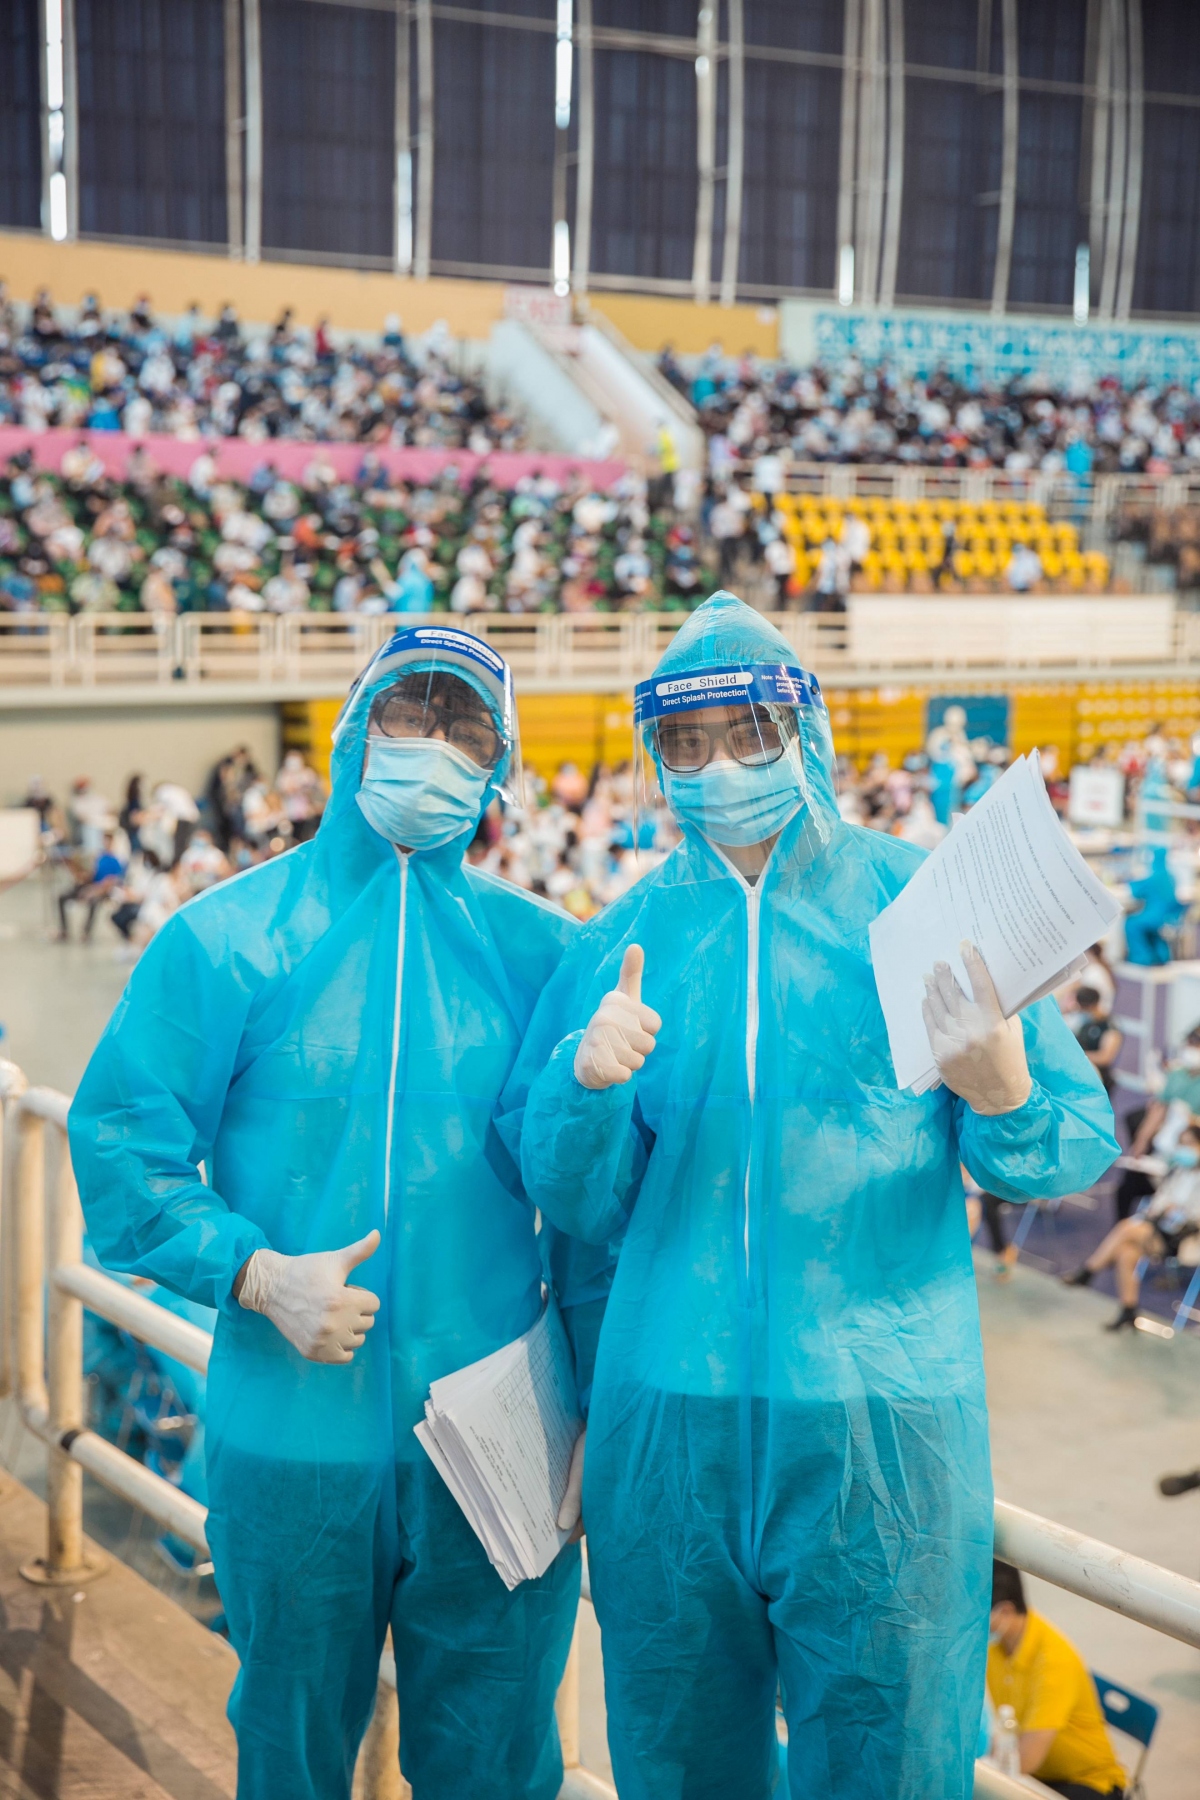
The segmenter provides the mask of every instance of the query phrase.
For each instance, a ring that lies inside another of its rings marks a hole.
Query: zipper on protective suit
[[[762,891],[774,852],[774,846],[755,883],[751,884],[717,846],[712,846],[743,893],[746,905],[747,939],[746,972],[746,1021],[744,1051],[748,1104],[748,1133],[743,1192],[743,1240],[744,1266],[748,1293],[752,1294],[751,1210],[752,1204],[751,1188],[754,1146],[757,1073],[757,1043],[760,1016],[759,983],[760,920]]]
[[[751,1261],[751,1177],[754,1151],[757,1068],[757,1041],[759,1025],[759,962],[761,883],[765,876],[765,868],[757,883],[746,891],[747,919],[747,978],[745,1056],[749,1109],[749,1126],[744,1187],[744,1246],[747,1284],[752,1290]]]
[[[393,1139],[401,1028],[403,977],[405,954],[409,855],[394,846],[399,865],[400,877],[396,968],[385,1140],[384,1223],[389,1222]]]

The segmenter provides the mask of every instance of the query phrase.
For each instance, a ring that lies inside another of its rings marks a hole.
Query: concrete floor
[[[34,1586],[19,1571],[45,1550],[45,1514],[42,1504],[14,1481],[0,1478],[0,1793],[8,1800],[232,1800],[236,1782],[236,1748],[223,1711],[238,1664],[226,1643],[183,1614],[118,1562],[97,1579],[78,1586]]]
[[[1200,1577],[1200,1491],[1165,1500],[1156,1489],[1159,1475],[1200,1465],[1200,1330],[1167,1341],[1138,1332],[1106,1333],[1102,1327],[1114,1312],[1111,1298],[1063,1288],[1039,1271],[1019,1268],[1010,1283],[995,1284],[990,1258],[977,1260],[987,1370],[996,1493],[1001,1497],[1194,1578]],[[1200,1788],[1200,1653],[1040,1581],[1029,1580],[1030,1602],[1070,1636],[1092,1668],[1142,1694],[1161,1709],[1161,1717],[1145,1774],[1149,1800],[1193,1800]]]
[[[0,896],[0,1054],[20,1064],[31,1082],[72,1092],[129,976],[130,963],[117,961],[121,940],[106,920],[97,919],[92,944],[52,942],[59,926],[52,875],[36,875]],[[83,908],[72,908],[71,932],[77,940],[85,917]]]
[[[1042,1269],[1022,1266],[1006,1285],[994,1282],[990,1256],[977,1258],[989,1386],[996,1488],[1000,1496],[1193,1576],[1200,1576],[1200,1492],[1165,1501],[1156,1491],[1159,1474],[1200,1464],[1200,1330],[1166,1341],[1140,1333],[1106,1334],[1101,1328],[1113,1309],[1106,1295],[1062,1288]],[[54,921],[41,891],[29,884],[0,897],[0,1052],[21,1063],[30,1079],[71,1091],[126,979],[129,967],[114,961],[115,938],[105,923],[98,924],[93,946],[49,943]],[[1200,1654],[1040,1582],[1030,1582],[1032,1602],[1072,1637],[1092,1667],[1142,1693],[1162,1710],[1147,1772],[1148,1800],[1193,1800],[1200,1784]],[[598,1633],[589,1607],[582,1615],[582,1759],[597,1774],[608,1774]],[[89,1496],[89,1529],[154,1579],[152,1548],[98,1490]],[[9,1439],[0,1448],[19,1452],[22,1479],[37,1479],[29,1448]],[[172,1597],[204,1607],[177,1578],[165,1575]]]

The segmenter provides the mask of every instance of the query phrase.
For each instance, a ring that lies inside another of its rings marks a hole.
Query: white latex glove
[[[972,943],[964,940],[960,948],[974,996],[968,1000],[947,963],[936,964],[932,975],[925,976],[926,994],[922,1010],[938,1070],[947,1087],[981,1115],[994,1116],[1013,1112],[1028,1099],[1032,1087],[1019,1015],[1006,1020],[982,955]]]
[[[586,1088],[598,1090],[627,1082],[654,1049],[656,1035],[661,1027],[661,1016],[641,1002],[641,983],[645,954],[639,945],[630,945],[625,952],[616,989],[604,995],[584,1034],[574,1061],[574,1077]]]
[[[560,1530],[569,1530],[572,1535],[568,1542],[575,1542],[583,1536],[582,1508],[582,1489],[586,1436],[586,1425],[573,1446],[566,1490],[557,1515],[557,1525]]]
[[[345,1284],[350,1271],[373,1255],[380,1242],[379,1230],[374,1230],[361,1240],[337,1251],[290,1256],[265,1249],[257,1251],[248,1262],[239,1298],[241,1306],[265,1315],[306,1359],[321,1363],[348,1364],[372,1327],[381,1301],[373,1292]]]

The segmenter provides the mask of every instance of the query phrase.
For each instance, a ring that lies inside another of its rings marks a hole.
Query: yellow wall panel
[[[418,281],[385,273],[274,261],[252,264],[223,257],[108,243],[54,242],[36,233],[0,232],[0,263],[12,298],[27,301],[45,284],[59,304],[75,305],[86,291],[97,291],[102,307],[125,308],[139,292],[148,292],[155,309],[168,315],[182,314],[194,300],[211,317],[228,301],[247,322],[272,321],[286,304],[294,307],[298,323],[311,327],[324,314],[339,328],[378,332],[388,312],[400,314],[405,331],[419,335],[443,318],[456,335],[477,339],[488,337],[492,324],[503,316],[505,287],[503,283],[442,278]]]
[[[1010,747],[1015,753],[1023,755],[1034,749],[1055,745],[1064,765],[1069,765],[1075,755],[1077,689],[1070,685],[1056,686],[1021,686],[1012,691],[1010,713]]]
[[[670,342],[678,353],[700,354],[716,341],[728,355],[739,355],[747,349],[772,360],[778,353],[778,314],[774,308],[741,305],[725,307],[716,304],[698,305],[690,300],[629,294],[595,292],[589,295],[588,306],[604,314],[636,349],[655,352]]]
[[[419,335],[444,318],[454,335],[483,340],[504,313],[505,282],[441,278],[419,281],[386,273],[280,261],[249,263],[222,256],[110,243],[54,242],[34,232],[0,231],[0,263],[12,298],[28,302],[43,284],[60,304],[75,305],[86,291],[96,291],[104,308],[125,308],[139,292],[148,292],[154,307],[169,316],[183,313],[194,300],[209,317],[230,301],[248,323],[272,321],[286,304],[293,307],[299,324],[311,326],[324,314],[340,329],[379,332],[388,313],[399,313],[406,331]],[[774,308],[741,305],[727,308],[660,296],[596,294],[589,299],[638,350],[656,351],[669,341],[682,353],[700,353],[715,341],[733,356],[748,348],[771,359],[778,354],[778,314]]]
[[[1015,753],[1055,744],[1065,766],[1086,759],[1108,743],[1140,738],[1156,727],[1181,740],[1200,732],[1200,681],[1141,683],[1089,683],[1016,686],[1010,690],[1010,746]],[[524,764],[548,781],[562,762],[571,761],[588,772],[598,760],[614,766],[630,757],[632,742],[632,696],[627,693],[568,693],[517,696]],[[876,752],[885,752],[894,766],[924,746],[927,708],[933,689],[912,687],[826,690],[836,753],[864,768]],[[342,700],[338,697],[283,705],[283,746],[301,748],[327,777],[332,731]]]

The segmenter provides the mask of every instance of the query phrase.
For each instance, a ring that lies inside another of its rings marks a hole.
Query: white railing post
[[[85,1556],[83,1536],[83,1467],[69,1456],[70,1440],[84,1428],[83,1357],[83,1308],[81,1302],[51,1282],[48,1297],[48,1404],[50,1429],[56,1441],[49,1446],[48,1489],[48,1554],[40,1578],[55,1584],[71,1582],[99,1570]],[[57,1126],[53,1153],[49,1161],[46,1195],[48,1266],[52,1269],[77,1265],[82,1259],[83,1223],[65,1130]]]
[[[44,1241],[45,1121],[22,1106],[17,1115],[16,1173],[11,1237],[13,1249],[13,1286],[15,1297],[13,1340],[18,1404],[26,1422],[36,1429],[44,1429],[49,1416],[44,1371]]]
[[[18,1102],[27,1085],[25,1076],[16,1064],[0,1058],[0,1397],[12,1394],[14,1378],[14,1336],[16,1313],[15,1265],[13,1252],[19,1134]]]

